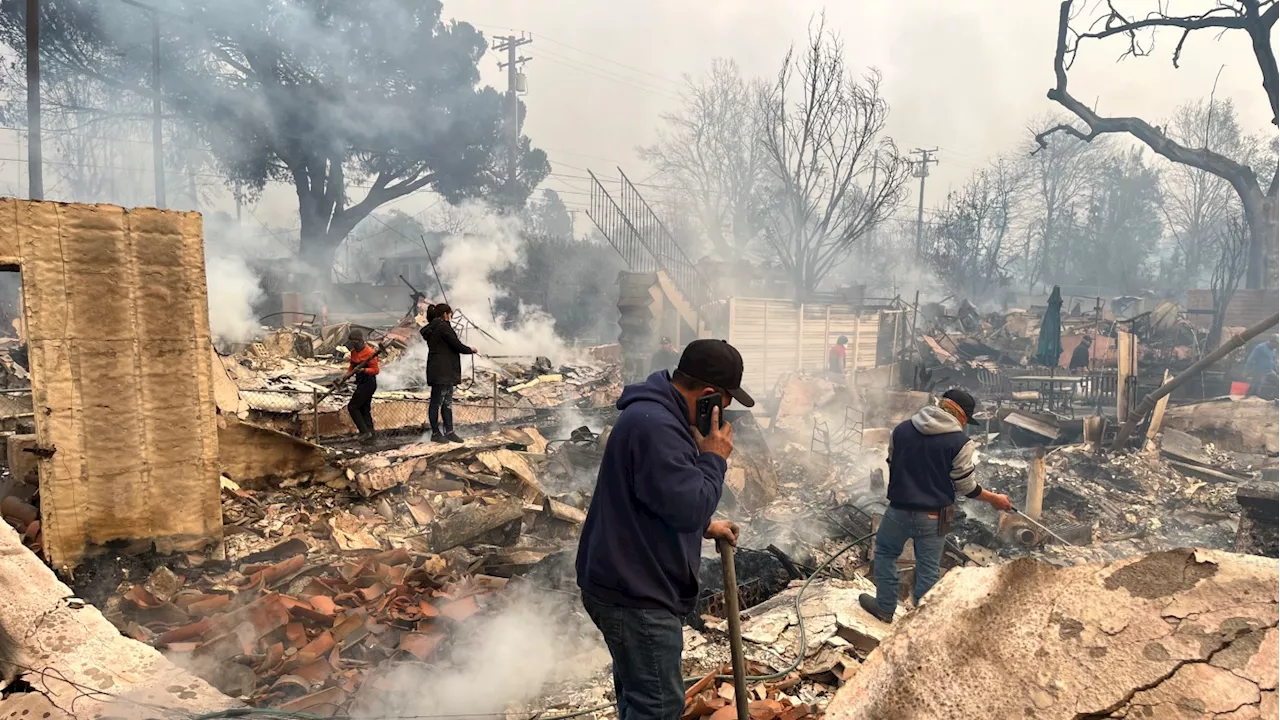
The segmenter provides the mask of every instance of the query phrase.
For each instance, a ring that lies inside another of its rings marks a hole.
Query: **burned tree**
[[[1202,14],[1171,15],[1166,12],[1170,5],[1158,4],[1157,10],[1141,17],[1129,17],[1108,1],[1105,15],[1091,23],[1086,31],[1072,29],[1072,0],[1062,0],[1054,59],[1056,85],[1048,91],[1048,97],[1075,115],[1086,126],[1083,130],[1065,122],[1038,133],[1035,140],[1043,147],[1052,134],[1065,133],[1087,142],[1108,133],[1129,134],[1172,162],[1193,166],[1226,180],[1239,197],[1250,232],[1250,243],[1247,286],[1252,289],[1275,283],[1274,261],[1277,232],[1277,192],[1280,182],[1273,170],[1264,190],[1253,167],[1208,148],[1184,145],[1167,136],[1163,130],[1137,117],[1105,117],[1071,95],[1068,89],[1068,71],[1083,41],[1122,36],[1130,42],[1124,56],[1149,56],[1154,46],[1152,35],[1160,29],[1182,31],[1171,58],[1177,68],[1186,38],[1194,31],[1241,31],[1247,36],[1261,72],[1263,89],[1268,95],[1273,125],[1279,121],[1280,79],[1270,37],[1280,11],[1280,0],[1237,0],[1221,2]]]
[[[1029,184],[1025,249],[1020,260],[1025,269],[1025,279],[1029,290],[1043,278],[1062,278],[1066,270],[1066,260],[1071,240],[1078,231],[1077,214],[1086,206],[1091,182],[1104,155],[1105,142],[1085,143],[1073,137],[1061,135],[1046,139],[1043,147],[1028,158],[1027,176]],[[1050,122],[1036,121],[1038,127]]]
[[[640,149],[640,155],[657,169],[666,183],[674,187],[682,203],[688,203],[708,244],[726,260],[737,259],[757,234],[754,210],[765,174],[766,158],[760,135],[759,97],[764,90],[760,82],[743,78],[735,62],[716,58],[705,78],[695,79],[685,76],[684,105],[679,111],[662,115],[664,128],[659,130],[657,143]]]
[[[1228,305],[1247,270],[1249,245],[1249,228],[1242,216],[1226,218],[1211,240],[1210,248],[1218,254],[1212,270],[1211,291],[1213,306],[1213,316],[1205,348],[1206,352],[1217,347],[1221,342]]]
[[[1237,212],[1239,205],[1229,183],[1223,178],[1191,165],[1175,164],[1161,175],[1161,209],[1176,250],[1175,261],[1180,272],[1172,279],[1176,287],[1198,287],[1206,269],[1213,269],[1212,245],[1222,226]],[[1250,140],[1241,132],[1231,100],[1209,101],[1196,101],[1179,107],[1166,127],[1167,134],[1180,144],[1202,147],[1234,158],[1251,158],[1253,154],[1244,147]]]
[[[1013,254],[1010,247],[1020,200],[1025,188],[1025,174],[1002,158],[990,166],[978,170],[960,191],[949,194],[947,205],[937,218],[925,253],[933,270],[952,292],[959,296],[977,300],[1006,285],[1011,278],[1007,269]]]
[[[159,90],[166,111],[199,130],[231,185],[253,192],[276,180],[295,188],[300,222],[300,256],[327,283],[336,250],[348,233],[377,207],[419,190],[432,189],[454,203],[470,197],[490,198],[506,205],[519,205],[549,170],[545,155],[521,137],[517,189],[506,185],[506,98],[491,87],[480,87],[477,65],[486,50],[486,39],[469,24],[442,20],[439,0],[374,0],[358,3],[288,0],[213,2],[205,0],[157,0],[153,14],[161,28]],[[109,91],[151,100],[151,55],[129,50],[150,45],[152,27],[143,11],[106,0],[45,0],[41,1],[41,53],[48,64],[48,83],[74,74],[95,80]],[[0,3],[0,41],[19,51],[25,46],[25,9],[20,1]]]
[[[902,198],[909,165],[900,157],[891,139],[883,135],[890,107],[880,92],[880,75],[874,71],[858,79],[846,65],[841,41],[821,23],[811,33],[802,55],[789,51],[773,86],[764,94],[761,105],[763,141],[770,181],[761,215],[762,233],[780,264],[792,277],[798,296],[815,290],[833,266],[849,255],[857,241],[890,214]]]

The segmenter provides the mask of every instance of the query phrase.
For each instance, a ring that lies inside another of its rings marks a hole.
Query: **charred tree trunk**
[[[321,287],[327,285],[332,281],[332,271],[337,249],[341,243],[340,238],[335,241],[323,227],[317,228],[313,226],[308,228],[305,220],[300,236],[299,259],[313,271],[316,286]]]
[[[1277,220],[1277,184],[1273,178],[1270,190],[1265,196],[1260,191],[1240,193],[1250,236],[1248,259],[1248,267],[1245,280],[1246,289],[1257,289],[1275,287],[1277,282],[1276,273],[1276,264],[1277,238],[1280,233],[1280,224]]]

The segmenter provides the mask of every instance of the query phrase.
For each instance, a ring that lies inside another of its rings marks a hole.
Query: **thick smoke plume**
[[[470,621],[444,660],[432,660],[431,666],[404,664],[373,681],[386,691],[370,695],[369,702],[352,708],[352,717],[476,717],[490,712],[498,717],[511,707],[528,707],[553,684],[581,679],[599,672],[608,663],[597,634],[570,610],[571,596],[531,590],[514,593],[514,602],[495,615]]]
[[[451,306],[497,339],[491,339],[478,332],[471,332],[465,340],[486,355],[545,356],[558,363],[566,359],[569,353],[562,339],[557,336],[554,319],[538,308],[521,304],[515,323],[500,324],[489,312],[493,302],[506,294],[494,281],[493,275],[521,261],[525,246],[518,218],[501,216],[487,208],[473,204],[469,209],[475,217],[472,232],[447,237],[438,269],[449,289],[448,295]]]
[[[234,255],[209,255],[206,259],[206,265],[210,329],[216,343],[242,343],[250,341],[261,329],[252,307],[263,299],[257,274],[251,270],[242,257]]]
[[[206,213],[204,220],[206,278],[208,298],[210,330],[216,344],[223,345],[250,342],[262,331],[254,308],[265,299],[259,275],[250,265],[250,259],[261,255],[264,249],[245,237],[236,222],[224,213]]]

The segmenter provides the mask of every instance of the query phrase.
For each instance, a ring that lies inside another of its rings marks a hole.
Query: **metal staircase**
[[[588,215],[634,272],[657,273],[664,292],[679,309],[695,332],[701,333],[703,323],[699,319],[702,308],[712,301],[710,287],[661,221],[620,168],[620,190],[616,202],[594,173],[590,171],[591,187]]]

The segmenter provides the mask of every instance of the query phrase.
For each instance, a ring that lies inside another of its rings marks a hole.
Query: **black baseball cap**
[[[677,372],[728,392],[732,398],[745,407],[753,407],[755,403],[751,396],[741,388],[744,366],[742,357],[738,350],[724,340],[716,339],[699,339],[689,343],[684,350],[678,363]]]
[[[961,389],[955,388],[945,392],[942,397],[955,403],[964,412],[967,419],[967,424],[972,425],[976,425],[981,424],[975,419],[976,402],[972,395]]]

